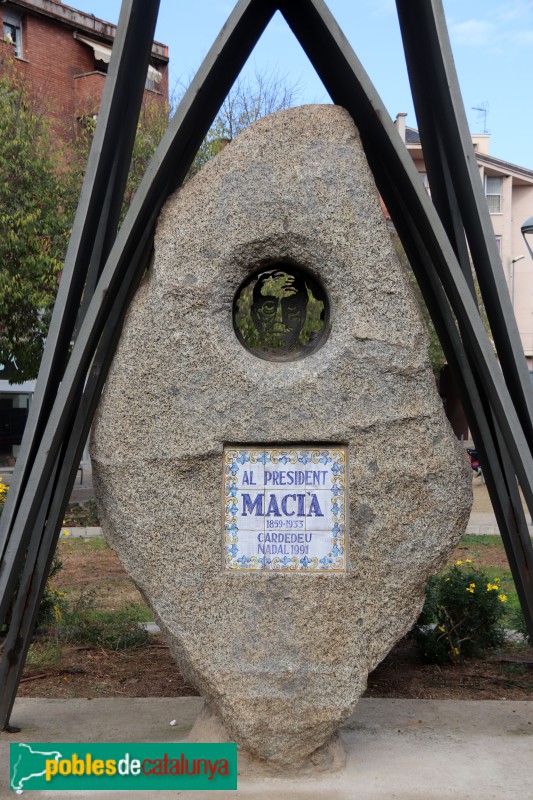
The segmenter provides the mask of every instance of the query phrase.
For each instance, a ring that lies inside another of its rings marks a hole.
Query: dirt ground
[[[97,608],[112,610],[117,610],[129,605],[144,605],[143,598],[121,565],[116,555],[102,538],[62,538],[59,543],[57,553],[63,565],[58,575],[54,580],[54,586],[63,591],[69,596],[75,597],[93,590]]]
[[[174,697],[198,694],[194,688],[186,684],[170,655],[169,651],[161,636],[150,637],[150,645],[141,648],[116,651],[92,647],[62,646],[58,663],[49,667],[43,666],[45,659],[39,664],[27,664],[19,691],[19,696],[60,698],[77,697]],[[34,646],[38,650],[52,649],[49,644],[41,642]]]
[[[27,666],[18,695],[28,697],[173,697],[197,694],[196,690],[184,681],[161,636],[152,637],[150,646],[138,650],[113,651],[81,647],[63,647],[61,661],[53,667]],[[533,652],[530,648],[516,647],[483,660],[470,659],[461,664],[427,665],[420,663],[414,643],[407,639],[402,639],[368,679],[367,697],[435,699],[533,700]]]
[[[187,685],[174,662],[162,636],[150,636],[148,644],[138,649],[115,651],[94,647],[66,645],[53,637],[40,640],[33,645],[20,688],[20,696],[43,697],[167,697],[197,694],[194,687]],[[463,663],[437,666],[420,663],[414,642],[403,638],[369,677],[366,696],[429,699],[494,699],[533,700],[533,649],[512,644],[485,660],[468,660]],[[117,610],[132,605],[144,612],[144,620],[151,616],[140,594],[122,568],[115,554],[102,539],[65,539],[60,540],[58,553],[63,565],[56,579],[56,586],[73,599],[90,592],[97,598],[97,608]],[[479,566],[504,570],[508,568],[506,556],[498,537],[468,537],[449,560],[470,558]],[[476,486],[474,490],[478,510],[485,508],[488,498],[485,487]]]

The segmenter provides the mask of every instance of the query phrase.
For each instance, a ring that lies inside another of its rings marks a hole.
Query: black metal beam
[[[62,511],[68,499],[86,437],[80,441],[74,465],[70,464],[70,476],[66,477],[64,456],[69,450],[57,438],[56,461],[45,471],[43,491],[34,495],[31,476],[41,439],[54,402],[67,359],[82,294],[88,299],[91,289],[90,272],[97,273],[115,237],[142,99],[158,9],[158,1],[127,0],[123,4],[91,152],[39,375],[35,396],[5,509],[2,516],[0,534],[0,618],[3,623],[7,609],[12,605],[9,633],[5,642],[0,670],[0,727],[6,727],[24,660],[17,657],[17,650],[21,645],[25,656],[35,621],[29,606],[38,606],[48,573],[62,519]],[[31,497],[30,514],[19,512]],[[56,516],[50,513],[51,498],[55,498]],[[76,388],[78,401],[81,395],[84,380]],[[42,571],[34,571],[38,554]],[[14,587],[20,574],[22,583],[14,594]]]
[[[13,527],[13,534],[7,543],[0,569],[0,623],[16,580],[12,564],[19,565],[30,538],[40,502],[45,492],[50,464],[55,462],[73,410],[77,403],[77,390],[83,384],[99,339],[102,334],[115,295],[142,238],[153,230],[158,213],[166,198],[183,180],[206,133],[226,95],[274,11],[273,4],[252,0],[241,0],[226,24],[185,95],[135,195],[90,303],[52,407],[49,412],[47,425],[32,466],[30,476],[31,485],[25,493],[20,506],[20,514]]]
[[[529,507],[533,513],[533,460],[522,425],[494,357],[492,349],[467,283],[441,221],[420,180],[418,173],[385,108],[349,44],[322,0],[284,0],[279,6],[292,30],[301,43],[334,102],[347,108],[359,130],[365,151],[379,190],[395,224],[399,222],[402,211],[397,205],[396,190],[400,192],[417,223],[422,242],[438,271],[439,277],[458,323],[473,352],[477,365],[481,391],[491,399],[492,408],[509,448],[509,452]],[[389,181],[381,179],[383,164],[388,166]]]
[[[441,195],[438,164],[439,154],[434,152],[433,144],[438,137],[442,143],[440,152],[453,167],[449,172],[454,189],[454,201],[465,230],[485,307],[507,385],[530,448],[533,448],[533,392],[515,317],[505,279],[467,122],[452,54],[441,0],[396,0],[415,107],[429,180],[436,188],[435,203],[442,219],[449,205]]]
[[[532,428],[530,407],[533,396],[529,376],[492,229],[487,204],[482,192],[475,154],[466,122],[440,2],[422,3],[397,0],[398,9],[416,112],[433,200],[452,244],[457,248],[464,243],[465,233],[472,243],[471,252],[483,299],[490,310],[489,319],[500,347],[502,367],[514,406],[521,411],[521,421],[528,440]],[[533,550],[518,489],[516,476],[501,429],[489,408],[488,412],[494,436],[491,449],[487,445],[487,432],[481,437],[476,433],[475,420],[468,413],[469,423],[479,450],[484,472],[517,589],[530,631],[533,637]],[[478,383],[476,354],[470,353],[471,367]],[[506,308],[512,317],[512,324],[502,324]],[[467,270],[472,270],[468,259]]]
[[[64,463],[66,442],[69,438],[81,390],[94,353],[109,321],[116,297],[122,295],[124,313],[129,302],[129,288],[139,277],[130,270],[137,252],[152,240],[157,215],[166,198],[183,180],[201,143],[225,97],[274,11],[274,4],[257,0],[240,0],[188,90],[140,185],[87,308],[67,367],[48,417],[46,426],[35,454],[25,489],[7,541],[0,571],[0,618],[4,617],[11,602],[15,583],[30,541],[42,535],[38,533],[40,515],[47,502],[47,489],[53,464],[59,463],[59,471],[63,478],[56,489],[56,509],[64,506],[75,474]],[[3,651],[7,671],[2,676],[2,693],[0,697],[0,722],[7,727],[27,643],[25,633],[25,645],[17,649],[11,641],[10,660]],[[36,587],[42,584],[51,555],[47,550],[48,561],[43,557],[26,596],[35,604],[38,598]],[[23,605],[16,603],[20,615],[14,630],[21,630]],[[89,426],[95,406],[89,403],[85,423]],[[101,358],[106,371],[111,359]],[[52,547],[55,540],[50,537],[47,547]],[[67,452],[72,452],[73,442]]]
[[[0,684],[2,691],[0,698],[0,729],[7,727],[38,615],[41,602],[61,528],[61,524],[82,452],[106,377],[120,337],[123,320],[130,302],[147,267],[152,253],[152,238],[147,234],[140,245],[138,252],[130,265],[129,273],[116,297],[103,335],[100,341],[78,408],[68,441],[58,460],[61,469],[56,470],[57,478],[49,484],[42,506],[48,509],[47,516],[37,520],[36,529],[42,531],[42,537],[32,536],[26,557],[20,587],[15,599],[9,629],[3,649],[3,659],[0,665]]]
[[[75,218],[32,403],[12,480],[0,523],[0,575],[2,571],[2,558],[28,478],[39,442],[67,361],[84,286],[96,242],[101,238],[113,239],[123,194],[123,183],[131,158],[131,136],[129,144],[123,131],[131,125],[134,134],[142,92],[137,76],[148,63],[151,47],[150,31],[154,31],[159,4],[158,0],[124,0],[90,154],[77,212]],[[117,140],[121,135],[123,150],[117,151]]]
[[[416,223],[405,204],[399,192],[396,197],[397,204],[404,210],[398,220],[398,231],[444,350],[448,362],[456,379],[472,433],[485,463],[489,465],[485,476],[499,528],[501,532],[513,577],[529,630],[533,635],[533,576],[529,568],[533,555],[533,550],[516,485],[516,478],[500,433],[495,422],[487,397],[479,391],[475,371],[470,362],[459,333],[455,319],[448,304],[438,275],[420,237]],[[386,168],[383,177],[387,179]]]

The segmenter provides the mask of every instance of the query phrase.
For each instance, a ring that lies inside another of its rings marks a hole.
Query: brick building
[[[0,0],[0,21],[2,33],[0,37],[0,67],[12,69],[13,60],[4,58],[6,54],[13,55],[22,74],[27,79],[34,97],[42,102],[42,110],[51,120],[55,136],[62,145],[67,142],[78,122],[97,115],[117,26],[68,6],[57,0]],[[10,463],[18,450],[34,388],[33,381],[20,385],[10,383],[8,366],[0,364],[0,467]],[[164,107],[168,101],[168,47],[154,41],[146,81],[145,102],[153,102]]]
[[[60,0],[11,0],[0,4],[0,14],[2,18],[4,47],[10,47],[17,59],[20,68],[30,81],[36,95],[43,98],[46,113],[59,125],[58,132],[66,134],[71,130],[73,121],[97,114],[117,26],[63,4]],[[146,85],[147,97],[163,105],[168,99],[168,47],[154,41]]]

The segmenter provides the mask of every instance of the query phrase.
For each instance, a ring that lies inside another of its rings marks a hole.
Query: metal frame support
[[[313,64],[334,102],[347,108],[358,128],[370,167],[410,261],[454,375],[481,458],[528,628],[533,638],[533,552],[518,492],[519,485],[533,514],[533,395],[477,175],[446,29],[441,0],[396,0],[434,202],[427,196],[414,165],[383,104],[323,0],[239,0],[181,102],[149,166],[118,233],[118,218],[143,92],[159,0],[124,0],[95,136],[37,384],[37,390],[0,527],[0,625],[12,611],[0,668],[0,729],[9,730],[9,719],[66,505],[98,400],[116,349],[124,316],[151,257],[155,221],[165,200],[181,184],[224,99],[274,13],[279,9]],[[468,254],[468,245],[500,358],[500,371],[479,314]]]

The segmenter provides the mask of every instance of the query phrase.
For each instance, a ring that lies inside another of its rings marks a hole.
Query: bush
[[[523,637],[530,645],[533,645],[533,640],[530,635],[527,627],[525,617],[523,612],[520,607],[513,612],[512,617],[512,623],[514,627]]]
[[[64,524],[69,526],[78,527],[96,527],[100,525],[98,513],[94,498],[90,498],[85,504],[73,504],[68,507],[65,516]]]
[[[491,579],[481,570],[474,567],[469,558],[465,562],[458,561],[444,573],[430,579],[426,587],[426,600],[421,614],[412,632],[414,638],[425,660],[432,662],[456,661],[466,657],[483,657],[488,649],[503,644],[504,633],[500,625],[505,612],[506,595],[501,591],[499,578]]]

